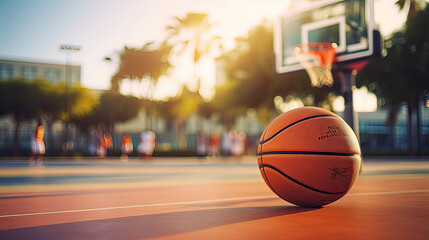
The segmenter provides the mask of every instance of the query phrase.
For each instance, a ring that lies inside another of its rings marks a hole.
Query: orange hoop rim
[[[336,43],[324,42],[314,42],[310,43],[305,43],[299,44],[295,46],[294,51],[297,56],[311,55],[317,57],[319,64],[323,66],[327,65],[331,65],[335,62],[336,58],[336,51],[337,45]]]
[[[297,49],[301,52],[305,52],[314,51],[314,52],[330,50],[334,50],[337,48],[337,44],[336,43],[324,42],[314,42],[310,43],[305,43],[299,44],[295,46],[295,49]]]
[[[314,42],[310,43],[304,43],[296,45],[294,49],[295,55],[297,56],[298,60],[307,72],[311,80],[312,86],[320,87],[324,85],[328,86],[332,86],[333,82],[333,78],[331,70],[332,66],[336,59],[336,52],[337,44],[328,42]]]

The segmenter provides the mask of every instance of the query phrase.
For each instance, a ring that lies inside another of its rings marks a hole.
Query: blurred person
[[[230,156],[231,154],[231,145],[232,135],[232,131],[230,130],[231,131],[224,132],[222,138],[222,155],[225,156]]]
[[[97,144],[98,139],[96,133],[97,132],[93,129],[91,129],[89,134],[88,147],[88,151],[90,155],[95,155],[97,154],[97,150],[98,142]]]
[[[156,145],[156,133],[149,129],[143,131],[140,135],[140,142],[138,146],[138,152],[140,156],[140,159],[151,159]]]
[[[29,164],[30,166],[34,165],[35,161],[36,158],[37,160],[37,166],[43,166],[43,156],[45,152],[45,145],[43,140],[44,134],[45,129],[41,123],[39,122],[36,127],[34,134],[32,135],[31,142],[31,155],[29,159]]]
[[[237,158],[239,158],[243,155],[245,147],[245,142],[246,136],[244,132],[238,131],[233,131],[231,141],[231,155]]]
[[[106,145],[104,136],[103,131],[99,128],[97,128],[96,131],[96,141],[96,153],[99,158],[104,158],[106,155]]]
[[[242,131],[238,131],[238,136],[241,148],[241,151],[240,156],[241,156],[245,155],[246,151],[247,143],[247,137],[246,133]]]
[[[131,136],[128,134],[124,134],[121,140],[121,161],[127,161],[128,159],[129,153],[130,155],[133,151],[133,145]]]
[[[217,132],[213,132],[210,134],[209,147],[209,155],[214,156],[216,156],[215,157],[219,155],[220,139],[219,134]]]
[[[113,150],[113,142],[112,135],[109,133],[104,133],[103,137],[104,139],[106,151],[106,156],[108,150],[111,155],[111,151]]]
[[[198,133],[196,137],[196,152],[198,157],[201,158],[207,155],[207,152],[208,138],[205,132],[202,131]]]

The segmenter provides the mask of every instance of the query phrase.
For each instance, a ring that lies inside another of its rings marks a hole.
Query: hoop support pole
[[[340,73],[341,89],[342,96],[344,97],[345,102],[344,115],[344,119],[354,131],[359,141],[360,141],[359,132],[358,117],[357,112],[354,111],[353,102],[353,87],[355,86],[356,76],[356,71],[355,71],[351,69],[342,69],[338,72]]]

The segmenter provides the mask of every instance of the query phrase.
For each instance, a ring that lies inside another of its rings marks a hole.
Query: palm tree
[[[419,146],[420,148],[420,119],[421,115],[420,110],[420,104],[418,100],[417,101],[416,106],[412,106],[412,104],[408,103],[408,131],[409,139],[411,146],[411,151],[413,154],[420,151]],[[421,10],[427,6],[427,0],[398,0],[395,4],[398,6],[400,10],[404,10],[405,6],[409,6],[407,16],[407,26],[410,20],[414,18],[419,10]],[[416,128],[413,132],[413,125],[416,125]],[[421,100],[423,95],[417,97]]]
[[[208,38],[209,32],[212,29],[213,25],[209,23],[208,15],[203,13],[189,13],[183,18],[175,17],[176,23],[166,27],[169,34],[167,39],[174,45],[172,48],[176,50],[178,55],[182,55],[187,51],[192,51],[192,59],[194,66],[194,75],[197,87],[197,92],[199,92],[201,83],[200,77],[197,74],[197,65],[202,57],[210,54],[214,49],[214,47],[221,48],[223,47],[217,42],[221,38],[218,36]]]
[[[374,90],[376,94],[384,100],[385,104],[389,109],[388,123],[394,132],[398,112],[404,102],[407,106],[408,130],[408,146],[411,154],[419,154],[420,149],[421,117],[421,106],[424,94],[429,87],[427,83],[428,70],[428,61],[425,61],[425,44],[429,31],[427,25],[429,18],[429,5],[426,5],[426,9],[417,11],[414,16],[409,14],[410,18],[404,27],[391,35],[386,41],[386,56],[379,59],[375,59],[359,74],[358,79],[359,85],[365,85]]]
[[[168,59],[168,56],[172,48],[164,42],[157,48],[152,47],[153,43],[150,42],[145,44],[142,48],[132,48],[124,47],[123,51],[120,54],[120,64],[116,73],[112,76],[111,83],[111,91],[117,95],[119,92],[119,85],[123,79],[128,79],[141,81],[144,79],[149,79],[150,83],[149,95],[148,98],[151,99],[153,90],[159,77],[166,74],[170,66]],[[105,60],[111,60],[108,56]]]
[[[416,12],[420,9],[424,8],[425,4],[423,4],[427,1],[423,0],[399,0],[394,4],[398,6],[401,11],[405,9],[405,6],[409,6],[407,16],[407,21],[408,21],[413,17],[415,16]]]

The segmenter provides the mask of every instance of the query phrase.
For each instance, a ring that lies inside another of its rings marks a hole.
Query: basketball
[[[281,114],[268,125],[261,136],[258,148],[258,165],[263,178],[271,190],[281,198],[293,204],[305,207],[319,207],[333,202],[344,196],[350,189],[358,176],[361,165],[361,153],[358,140],[354,132],[342,118],[327,110],[316,107],[302,107]]]

